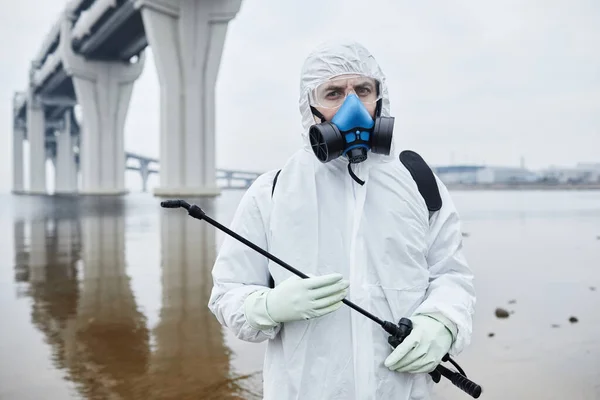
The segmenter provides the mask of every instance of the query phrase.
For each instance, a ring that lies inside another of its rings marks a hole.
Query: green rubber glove
[[[441,361],[450,348],[453,342],[453,335],[447,326],[433,317],[426,315],[416,315],[411,318],[413,324],[413,328],[411,332],[404,340],[385,360],[384,365],[391,370],[400,372],[419,373],[427,373],[433,371]]]
[[[335,273],[317,277],[312,277],[305,279],[300,278],[295,275],[285,280],[272,289],[259,290],[249,295],[245,301],[245,313],[248,323],[255,328],[261,330],[267,329],[283,322],[306,320],[322,316],[339,309],[348,292],[349,282],[340,274]]]

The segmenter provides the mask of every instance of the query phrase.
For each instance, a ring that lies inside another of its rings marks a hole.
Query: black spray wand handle
[[[201,208],[196,205],[191,205],[183,200],[169,200],[160,202],[163,208],[185,208],[190,216],[197,219],[205,221],[236,239],[291,272],[304,279],[310,278],[308,276],[285,262],[251,242],[208,216]],[[343,299],[342,302],[380,325],[386,332],[390,334],[389,343],[395,348],[410,332],[412,328],[412,324],[410,320],[403,317],[398,325],[388,321],[383,321],[374,315],[355,304],[347,299]],[[453,384],[473,397],[478,398],[481,393],[481,387],[468,379],[465,375],[450,370],[439,364],[431,374],[437,384],[441,375],[450,380]]]

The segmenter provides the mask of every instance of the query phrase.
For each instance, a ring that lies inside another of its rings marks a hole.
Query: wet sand
[[[210,269],[223,235],[208,224],[189,218],[183,210],[162,210],[158,199],[138,193],[121,198],[64,198],[0,196],[5,206],[0,211],[0,357],[0,399],[261,399],[261,369],[264,344],[246,344],[221,328],[206,306],[211,287]],[[456,359],[470,376],[485,388],[481,399],[600,399],[600,239],[600,192],[454,192],[456,203],[464,219],[465,250],[477,277],[478,302],[472,345]],[[229,223],[242,192],[228,192],[213,202],[198,202],[223,224]],[[465,394],[444,381],[436,386],[436,399],[468,399]],[[500,306],[508,311],[508,318],[498,318],[494,311]]]
[[[468,349],[456,358],[469,376],[485,389],[480,399],[578,399],[585,400],[600,399],[600,292],[594,289],[600,286],[600,241],[596,240],[596,234],[600,229],[600,212],[563,214],[557,211],[555,218],[533,212],[505,219],[466,220],[464,225],[469,234],[465,241],[465,250],[476,275],[478,298],[472,343]],[[445,383],[439,387],[437,399],[456,400],[470,398],[452,386]],[[508,311],[508,318],[499,318],[496,314],[497,307]],[[570,322],[571,317],[576,317],[577,322]]]

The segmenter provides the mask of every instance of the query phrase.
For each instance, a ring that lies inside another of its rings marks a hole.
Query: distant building
[[[444,166],[434,167],[433,169],[436,174],[445,184],[465,184],[469,185],[480,184],[504,184],[528,182],[534,182],[539,179],[538,174],[523,168],[515,167],[502,167],[471,165],[459,165],[455,166]]]
[[[560,183],[569,183],[573,184],[580,183],[596,183],[600,182],[600,164],[585,164],[581,163],[574,167],[569,168],[561,167],[551,167],[541,171],[541,179],[544,181]]]
[[[478,171],[476,181],[480,184],[500,184],[523,183],[529,183],[537,181],[539,178],[538,174],[521,167],[498,167],[486,166]]]
[[[477,183],[477,175],[480,170],[484,168],[483,166],[455,165],[457,166],[446,166],[432,167],[433,170],[444,184],[473,184]]]
[[[578,165],[577,163],[577,168],[583,170],[587,172],[587,182],[590,183],[600,183],[600,163],[579,163]]]
[[[446,184],[451,184],[474,185],[480,184],[484,185],[501,184],[506,185],[522,183],[570,184],[591,183],[600,183],[600,163],[580,163],[576,167],[566,168],[551,167],[540,171],[531,171],[523,167],[514,167],[471,165],[437,166],[432,168],[436,175]]]

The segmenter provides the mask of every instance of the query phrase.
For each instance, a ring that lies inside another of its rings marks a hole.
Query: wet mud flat
[[[244,354],[235,354],[226,342],[226,334],[207,307],[212,283],[210,272],[216,253],[217,239],[214,230],[182,213],[162,213],[157,198],[131,195],[121,199],[103,198],[57,198],[33,197],[13,198],[13,212],[0,215],[0,311],[0,318],[3,322],[0,336],[0,399],[261,399],[261,378],[253,363],[252,370],[244,369]],[[216,202],[203,206],[224,219],[234,210],[218,208]]]
[[[600,314],[597,310],[600,305],[600,247],[595,234],[600,227],[600,219],[575,218],[526,218],[496,221],[493,226],[485,221],[469,221],[465,224],[470,233],[464,243],[467,254],[476,274],[478,297],[472,342],[469,348],[456,358],[469,377],[483,386],[482,399],[600,399]],[[458,400],[466,398],[463,392],[444,382],[436,387],[436,399]]]
[[[0,319],[4,321],[0,336],[0,399],[262,399],[261,371],[265,345],[242,342],[220,326],[206,306],[212,285],[210,272],[222,235],[209,225],[188,217],[185,212],[165,212],[159,208],[159,200],[148,196],[129,195],[122,199],[49,199],[29,197],[4,199],[10,205],[0,216]],[[455,201],[464,214],[464,250],[476,276],[477,302],[472,344],[455,359],[472,379],[484,387],[483,399],[600,399],[600,289],[600,213],[588,207],[588,199],[577,193],[563,194],[558,205],[548,204],[526,195],[538,208],[531,210],[512,197],[522,194],[469,192],[457,195]],[[222,223],[229,223],[240,195],[233,193],[201,206]],[[444,380],[435,387],[435,399],[459,400],[469,397]],[[497,202],[481,201],[480,196],[491,196]]]

